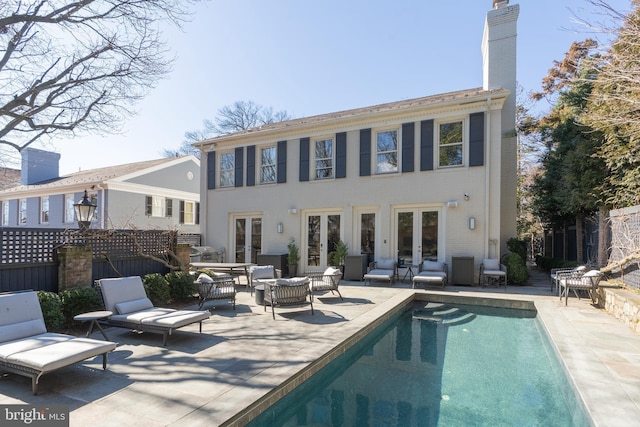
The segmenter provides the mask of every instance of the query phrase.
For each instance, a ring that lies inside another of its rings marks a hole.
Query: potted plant
[[[295,242],[295,241],[292,237],[287,245],[288,251],[287,261],[289,272],[289,276],[293,277],[297,275],[297,266],[300,259],[299,253],[299,249]]]
[[[334,266],[339,267],[344,275],[344,267],[345,259],[348,254],[348,248],[347,244],[343,241],[339,240],[336,245],[333,255],[333,259],[332,259]]]

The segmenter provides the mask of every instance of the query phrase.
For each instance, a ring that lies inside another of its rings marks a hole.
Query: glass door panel
[[[307,222],[307,260],[306,265],[309,267],[318,266],[320,261],[320,255],[321,239],[320,235],[321,227],[320,215],[309,215]]]
[[[397,247],[398,261],[407,264],[419,264],[423,259],[438,260],[438,211],[429,210],[416,208],[397,211],[396,221],[397,239],[396,243]]]
[[[234,262],[244,262],[245,257],[246,235],[246,218],[238,218],[235,222],[235,247]]]
[[[331,257],[339,240],[342,238],[341,221],[341,214],[337,213],[314,213],[306,215],[306,240],[305,245],[306,253],[304,257],[305,266],[304,264],[305,271],[317,271],[325,269],[331,262]]]
[[[421,226],[422,236],[422,260],[427,259],[427,260],[436,261],[438,260],[438,212],[432,211],[422,211],[422,218]]]
[[[262,218],[258,217],[237,217],[235,220],[235,230],[233,247],[235,248],[232,261],[240,263],[257,263],[257,254],[261,252],[262,228]]]
[[[261,253],[261,246],[262,224],[262,218],[252,218],[251,221],[252,226],[251,227],[252,234],[251,239],[251,245],[250,262],[257,265],[257,255]]]
[[[372,263],[375,259],[375,213],[362,213],[360,220],[360,247],[361,245],[360,254],[366,254],[368,258],[366,263]]]

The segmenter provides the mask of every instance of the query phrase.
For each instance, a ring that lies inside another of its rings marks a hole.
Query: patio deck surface
[[[292,376],[396,306],[414,296],[409,282],[398,282],[391,288],[381,282],[365,287],[362,282],[343,282],[340,287],[345,301],[329,293],[314,298],[315,315],[306,307],[276,308],[276,320],[272,320],[270,310],[257,305],[244,287],[240,288],[235,312],[227,301],[215,301],[204,307],[212,307],[212,317],[203,324],[203,333],[199,335],[197,325],[188,326],[170,336],[166,347],[162,346],[161,335],[137,334],[124,329],[106,328],[110,339],[120,344],[110,356],[107,371],[101,371],[101,357],[59,370],[41,377],[38,395],[32,396],[29,378],[9,374],[0,380],[0,404],[61,404],[70,406],[70,426],[187,426],[242,425],[258,407],[255,403]],[[528,286],[509,286],[506,293],[503,289],[457,286],[415,291],[442,294],[534,301],[540,317],[562,357],[568,371],[591,413],[596,426],[636,425],[640,417],[640,337],[623,324],[605,312],[592,306],[589,299],[570,298],[568,307],[550,292],[547,275],[534,272]],[[100,332],[94,332],[93,337],[101,340]]]

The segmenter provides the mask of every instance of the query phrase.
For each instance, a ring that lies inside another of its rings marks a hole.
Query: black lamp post
[[[82,200],[74,205],[75,212],[78,223],[82,231],[87,230],[90,226],[91,220],[94,214],[96,207],[96,205],[90,202],[88,196],[86,188]]]

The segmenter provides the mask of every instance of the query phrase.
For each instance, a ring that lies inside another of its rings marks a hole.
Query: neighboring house
[[[321,269],[331,264],[331,252],[340,238],[348,244],[350,255],[368,254],[370,259],[399,257],[408,263],[416,264],[427,258],[452,263],[452,258],[474,256],[476,272],[483,257],[498,257],[506,251],[506,240],[516,236],[516,162],[515,109],[516,79],[516,28],[519,6],[502,1],[487,13],[482,45],[483,67],[483,87],[464,90],[266,125],[250,130],[209,139],[197,144],[202,151],[202,232],[205,245],[226,249],[226,261],[256,262],[258,253],[274,255],[287,253],[287,242],[293,237],[301,251],[300,271]]]
[[[21,180],[20,171],[21,170],[15,169],[0,167],[0,190],[2,190],[20,185]]]
[[[178,229],[186,233],[199,233],[199,201],[200,161],[194,156],[187,156],[146,161],[77,172],[61,177],[58,172],[60,154],[28,148],[22,152],[21,185],[0,191],[0,226],[10,227],[59,228],[78,228],[73,205],[81,200],[85,190],[97,206],[91,229]]]

